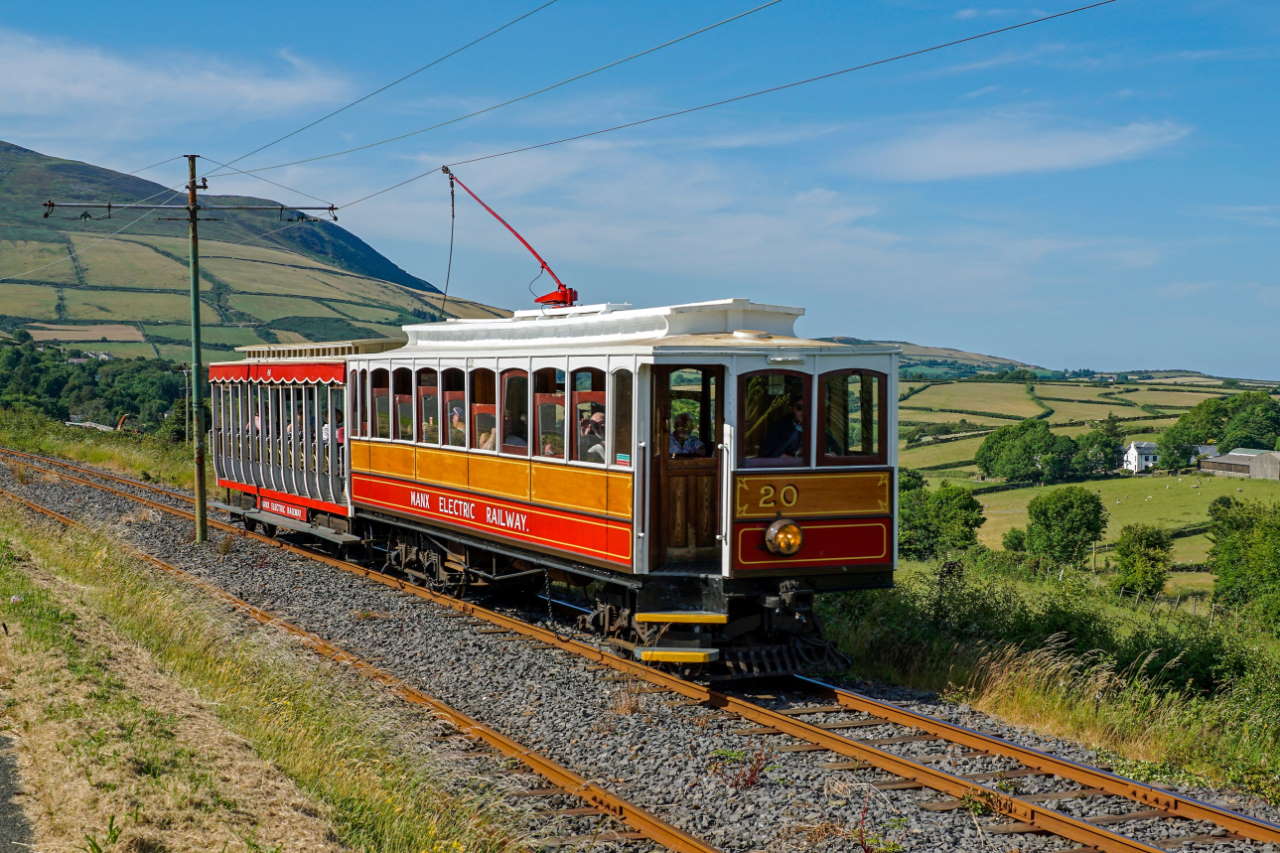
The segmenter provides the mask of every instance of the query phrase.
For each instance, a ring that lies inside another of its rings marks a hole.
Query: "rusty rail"
[[[710,707],[716,707],[834,753],[857,760],[957,798],[978,802],[998,813],[1027,825],[1030,831],[1045,831],[1109,853],[1160,853],[1165,849],[1133,839],[1036,803],[1010,796],[996,789],[862,743],[738,697],[726,694],[510,616],[429,590],[375,570],[307,550],[221,522],[211,521],[214,526],[308,557],[503,628],[624,673]],[[1280,843],[1280,826],[1037,751],[819,682],[841,706],[989,754],[1010,757],[1027,767],[1137,802],[1172,817],[1208,821],[1240,836],[1261,842]],[[0,454],[16,455],[175,497],[179,494],[152,485],[41,456],[0,448]],[[191,519],[190,513],[57,471],[71,481],[113,492],[161,510]]]
[[[307,630],[237,597],[191,573],[136,548],[128,548],[135,556],[244,613],[261,624],[277,628],[291,635],[312,651],[335,662],[347,665],[366,678],[384,686],[401,699],[426,708],[466,736],[484,743],[501,754],[516,759],[566,793],[580,799],[599,811],[628,825],[651,840],[679,853],[720,853],[716,848],[666,822],[623,798],[592,782],[550,758],[524,746],[493,728],[409,685],[389,672]],[[81,522],[1,488],[0,495],[70,527],[86,527]]]

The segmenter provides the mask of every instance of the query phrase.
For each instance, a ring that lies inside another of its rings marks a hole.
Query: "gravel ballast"
[[[798,741],[783,735],[746,735],[735,733],[755,725],[718,710],[688,704],[669,693],[652,693],[578,657],[511,634],[476,633],[475,620],[332,567],[239,536],[222,545],[223,532],[212,531],[210,544],[192,545],[190,523],[153,511],[142,512],[126,499],[30,472],[20,483],[7,464],[0,464],[0,486],[67,514],[98,525],[147,552],[175,564],[366,659],[725,851],[852,850],[858,829],[913,851],[1059,850],[1079,845],[1055,837],[1029,834],[990,834],[985,827],[1003,820],[974,807],[931,812],[920,805],[948,798],[928,789],[880,791],[870,783],[892,779],[880,770],[827,770],[822,765],[839,757],[827,752],[781,752]],[[1091,766],[1101,766],[1097,754],[1069,741],[1042,737],[968,708],[902,688],[850,683],[845,686],[951,722]],[[962,749],[930,741],[883,746],[895,754],[940,761],[933,765],[961,776],[1017,768],[1013,760],[991,757],[964,758]],[[1213,825],[1151,820],[1110,826],[1113,831],[1155,843],[1170,837],[1215,832]],[[1116,797],[1094,796],[1049,804],[1063,813],[1082,816],[1140,811],[1140,805]],[[1200,799],[1276,822],[1280,810],[1224,791],[1178,790]],[[1080,787],[1060,778],[1029,776],[1006,781],[1007,794],[1034,794]],[[1186,844],[1178,850],[1280,851],[1280,846],[1226,840],[1213,844]],[[849,736],[865,740],[910,734],[889,724],[850,730]],[[776,708],[814,704],[800,689],[758,701]],[[852,714],[805,715],[813,723],[847,721]],[[591,849],[627,848],[626,844],[596,843]],[[752,764],[763,769],[752,779]]]

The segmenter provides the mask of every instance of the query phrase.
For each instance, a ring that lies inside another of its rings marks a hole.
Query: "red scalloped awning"
[[[345,361],[331,362],[293,363],[239,363],[211,365],[209,369],[209,381],[240,381],[270,383],[343,383],[345,379]]]

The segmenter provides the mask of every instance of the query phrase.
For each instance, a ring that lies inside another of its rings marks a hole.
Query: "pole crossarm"
[[[190,212],[193,208],[188,205],[159,204],[155,205],[139,204],[117,204],[109,202],[57,202],[50,200],[41,204],[46,210],[44,214],[46,218],[57,208],[103,209],[110,210],[150,210]],[[321,206],[264,205],[213,205],[197,204],[193,206],[196,211],[230,211],[234,210],[255,211],[325,211],[335,218],[339,208],[335,205]]]

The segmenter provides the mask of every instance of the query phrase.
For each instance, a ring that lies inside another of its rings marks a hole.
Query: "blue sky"
[[[1238,376],[1280,377],[1275,319],[1280,308],[1277,90],[1280,80],[1280,4],[1233,0],[1120,0],[1110,6],[910,60],[714,110],[575,143],[460,167],[461,178],[518,227],[585,300],[655,304],[730,296],[804,306],[803,333],[906,340],[998,354],[1049,366],[1108,369],[1185,367]],[[171,155],[197,151],[226,162],[532,8],[537,2],[316,3],[121,4],[11,4],[0,27],[0,138],[48,153],[129,171]],[[340,204],[436,165],[678,109],[987,30],[1064,8],[923,0],[783,1],[715,31],[519,105],[371,151],[263,174]],[[239,164],[248,169],[324,153],[427,125],[515,96],[753,7],[763,0],[629,3],[563,1],[372,100]],[[340,221],[414,274],[442,283],[448,232],[447,181],[435,175],[342,212]],[[460,201],[454,292],[508,307],[524,307],[536,263],[481,210]],[[213,189],[308,202],[242,176],[219,175]],[[177,185],[184,167],[175,162],[145,176]]]

